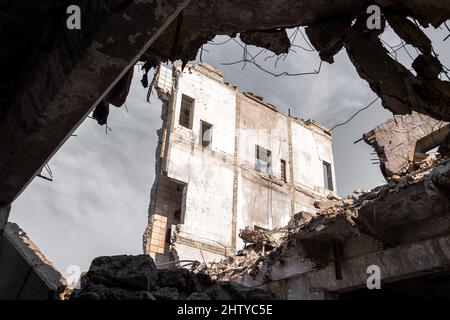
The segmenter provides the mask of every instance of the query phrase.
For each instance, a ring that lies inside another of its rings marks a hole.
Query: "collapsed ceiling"
[[[382,100],[383,106],[396,114],[405,114],[415,111],[429,115],[438,120],[450,121],[450,82],[439,79],[448,70],[441,65],[422,27],[440,27],[450,16],[450,3],[445,0],[374,0],[338,0],[316,1],[268,0],[254,1],[220,0],[198,1],[180,0],[144,2],[119,0],[69,1],[48,0],[38,2],[0,0],[0,37],[1,45],[0,62],[3,77],[0,81],[0,145],[4,155],[0,161],[0,203],[11,203],[88,114],[103,100],[119,105],[128,90],[129,70],[138,59],[149,62],[181,59],[184,63],[195,58],[200,48],[217,35],[240,36],[244,43],[266,48],[276,53],[286,52],[288,46],[285,29],[299,26],[306,27],[306,33],[324,61],[332,63],[334,57],[341,49],[345,49],[359,74]],[[388,23],[405,42],[416,47],[420,54],[413,64],[414,72],[391,57],[378,36],[382,30],[368,30],[366,23],[368,16],[366,9],[374,3],[381,7],[383,24]],[[66,7],[70,4],[78,4],[82,10],[82,31],[68,31],[65,27]]]
[[[180,59],[186,62],[195,59],[201,46],[219,34],[233,37],[240,33],[241,39],[244,43],[266,48],[278,54],[286,52],[286,33],[284,29],[299,26],[306,26],[306,32],[313,46],[318,50],[323,61],[332,63],[334,56],[344,47],[362,79],[367,81],[374,92],[382,98],[383,106],[396,114],[405,114],[416,111],[440,120],[450,120],[450,112],[447,107],[450,101],[450,82],[439,80],[439,76],[444,70],[434,52],[431,42],[420,27],[432,26],[437,28],[450,17],[450,4],[446,1],[362,1],[343,0],[339,1],[279,1],[276,5],[271,1],[259,1],[258,12],[254,12],[254,4],[250,2],[240,3],[231,0],[225,4],[220,1],[192,4],[187,7],[177,21],[173,23],[146,53],[144,57],[150,59],[176,60]],[[420,54],[413,64],[415,75],[405,66],[391,57],[379,37],[382,30],[369,30],[365,24],[369,16],[366,12],[368,6],[374,2],[380,6],[384,25],[388,23],[402,40],[418,49]]]
[[[450,18],[450,2],[446,0],[300,0],[259,1],[215,0],[202,1],[176,0],[139,1],[121,0],[78,0],[70,1],[42,0],[38,2],[0,0],[0,68],[2,76],[0,86],[0,205],[11,203],[86,116],[103,101],[120,106],[128,92],[131,77],[129,71],[138,59],[149,63],[180,59],[184,62],[195,59],[200,48],[217,35],[239,36],[245,44],[259,46],[280,54],[290,50],[285,29],[301,26],[306,28],[307,35],[323,61],[333,63],[336,54],[344,48],[360,76],[382,100],[383,106],[399,116],[416,111],[440,120],[450,121],[450,82],[441,79],[448,71],[440,62],[422,28],[430,26],[437,28]],[[394,179],[387,185],[356,198],[318,208],[325,213],[307,223],[294,236],[307,244],[317,240],[348,240],[334,237],[352,236],[355,231],[367,235],[386,246],[391,247],[447,233],[448,193],[449,189],[448,162],[443,162],[438,166],[424,166],[411,175]],[[368,30],[366,8],[374,3],[381,7],[383,25],[389,24],[398,36],[421,52],[410,68],[392,58],[378,36],[383,30]],[[65,29],[66,6],[77,3],[83,11],[83,29],[79,33]],[[264,246],[278,247],[273,235],[263,235]],[[372,218],[376,207],[381,221]],[[250,239],[259,236],[243,232]],[[322,257],[313,256],[319,263]]]

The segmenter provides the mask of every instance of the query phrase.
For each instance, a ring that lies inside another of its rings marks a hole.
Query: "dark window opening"
[[[189,129],[192,129],[192,116],[194,101],[195,100],[183,94],[182,96],[180,113],[179,120],[179,124]]]
[[[269,174],[271,173],[271,151],[257,145],[256,146],[256,170],[257,170],[264,173]]]
[[[286,162],[285,160],[281,160],[281,179],[285,182],[287,181],[286,170]]]
[[[168,246],[170,245],[171,241],[171,228],[167,228],[169,229],[166,229],[165,240],[165,245]]]
[[[180,224],[181,220],[181,209],[178,209],[174,214],[174,224]]]
[[[333,184],[333,180],[332,173],[331,164],[325,161],[323,161],[323,165],[324,183],[324,187],[329,190],[332,191],[334,190]]]
[[[442,146],[444,142],[450,133],[450,125],[446,125],[438,128],[434,131],[428,135],[420,139],[416,142],[415,148],[412,161],[419,162],[425,159],[432,154],[439,154],[442,150]]]
[[[201,142],[202,147],[210,149],[212,144],[212,125],[201,120],[200,144]]]

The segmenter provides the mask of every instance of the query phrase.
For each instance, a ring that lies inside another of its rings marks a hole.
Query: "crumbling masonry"
[[[204,270],[219,280],[231,280],[253,287],[269,289],[283,299],[362,299],[375,297],[376,293],[367,290],[368,267],[374,265],[381,269],[382,293],[385,297],[402,297],[432,299],[447,299],[450,295],[450,225],[449,221],[450,203],[450,163],[448,159],[436,159],[417,164],[416,170],[397,180],[391,180],[388,184],[360,194],[356,194],[345,199],[330,198],[326,201],[316,203],[317,214],[314,218],[299,212],[285,228],[270,232],[245,230],[240,234],[249,243],[238,255],[218,263],[204,266]]]
[[[196,65],[189,65],[182,71],[180,65],[175,65],[173,71],[161,65],[157,76],[156,87],[163,104],[162,110],[163,128],[158,131],[159,141],[156,157],[156,179],[153,187],[149,215],[149,224],[144,237],[144,250],[156,259],[157,265],[167,265],[170,261],[183,260],[193,260],[208,262],[234,254],[244,244],[238,235],[240,229],[250,226],[269,230],[285,226],[297,211],[314,213],[314,202],[336,193],[331,137],[327,129],[313,120],[304,121],[278,112],[276,108],[251,93],[241,93],[232,85],[224,83],[222,72],[202,62]]]
[[[308,37],[324,61],[331,63],[338,52],[344,48],[360,76],[382,100],[383,106],[397,115],[405,115],[415,111],[441,121],[450,122],[450,82],[443,80],[449,69],[442,66],[422,28],[431,27],[437,28],[450,18],[450,2],[446,0],[278,0],[246,1],[228,0],[189,1],[185,0],[128,1],[116,0],[73,0],[82,8],[83,32],[72,32],[64,28],[65,9],[63,1],[54,0],[28,1],[0,0],[2,12],[0,19],[0,64],[2,68],[0,94],[0,232],[9,213],[10,205],[89,113],[101,103],[121,104],[114,98],[126,96],[129,71],[139,59],[151,65],[161,61],[182,59],[184,65],[195,58],[201,46],[219,34],[239,37],[246,43],[266,48],[276,53],[287,52],[285,28],[305,26]],[[250,279],[248,275],[238,276],[236,280],[255,286],[266,286],[288,298],[310,298],[351,297],[351,291],[364,295],[362,288],[367,264],[379,264],[385,271],[384,280],[393,291],[423,296],[448,296],[449,263],[448,214],[449,175],[448,160],[443,158],[420,160],[415,154],[422,154],[429,146],[426,137],[419,145],[423,150],[411,149],[411,139],[407,138],[403,155],[412,155],[405,170],[403,160],[391,167],[390,149],[377,150],[386,175],[392,177],[387,185],[343,201],[333,200],[328,205],[318,204],[318,216],[310,221],[308,215],[298,214],[291,222],[286,241],[279,245],[271,240],[272,252],[258,256]],[[412,65],[414,72],[391,57],[378,36],[383,30],[366,30],[367,7],[373,4],[379,5],[383,14],[382,21],[389,24],[401,39],[417,48],[420,53]],[[439,144],[443,154],[448,150],[449,135]],[[384,141],[375,131],[375,140],[369,135],[367,141]],[[106,294],[93,295],[100,298],[111,297],[109,287]],[[242,267],[239,257],[231,261]],[[124,297],[119,289],[116,298]],[[244,238],[252,240],[250,236],[243,233]],[[255,239],[269,239],[267,235]]]
[[[43,0],[37,4],[25,1],[0,1],[4,14],[1,19],[1,46],[0,63],[4,68],[0,85],[0,145],[3,155],[0,161],[0,204],[11,204],[85,117],[102,101],[120,104],[120,99],[127,90],[128,72],[139,59],[151,66],[155,62],[180,59],[185,63],[195,58],[201,46],[219,34],[234,37],[239,34],[244,42],[277,52],[285,52],[287,47],[285,29],[298,26],[305,27],[308,37],[324,61],[332,62],[334,56],[344,47],[362,79],[368,82],[372,90],[382,98],[383,106],[396,114],[405,114],[415,111],[449,122],[450,83],[439,78],[447,69],[439,63],[429,40],[420,27],[438,27],[450,18],[450,3],[445,0],[334,0],[320,1],[264,0],[259,2],[231,0],[195,1],[183,0],[131,1],[124,4],[121,0],[73,1],[82,8],[83,32],[72,32],[64,28],[65,10],[60,0]],[[401,38],[421,52],[413,65],[416,74],[390,56],[378,36],[382,30],[368,30],[366,25],[368,5],[380,5],[383,22],[387,21]],[[33,39],[33,41],[21,41],[18,45],[18,39]]]

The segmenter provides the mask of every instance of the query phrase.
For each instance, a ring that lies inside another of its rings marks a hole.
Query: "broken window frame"
[[[324,180],[324,188],[330,191],[334,191],[334,185],[333,178],[332,165],[326,161],[322,161],[323,172]]]
[[[182,94],[181,98],[180,107],[180,111],[179,115],[178,120],[179,125],[188,129],[192,130],[193,124],[193,118],[195,99],[185,94]],[[186,108],[188,105],[188,110],[189,114],[186,114]],[[184,117],[183,115],[184,112]]]
[[[269,150],[258,145],[256,145],[255,148],[256,155],[255,156],[255,169],[261,173],[270,174],[272,173],[272,154],[271,150]]]
[[[212,135],[213,125],[205,121],[201,120],[200,121],[200,137],[199,141],[202,148],[211,149],[212,149]],[[207,128],[206,130],[205,132],[205,128]],[[206,137],[204,136],[207,135]]]
[[[171,243],[172,231],[171,227],[168,227],[165,231],[165,246],[170,246]]]

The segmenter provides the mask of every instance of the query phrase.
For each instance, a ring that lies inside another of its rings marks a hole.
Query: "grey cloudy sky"
[[[105,135],[105,127],[100,127],[94,120],[88,119],[76,130],[77,137],[70,138],[49,163],[55,180],[51,182],[36,178],[18,199],[14,202],[10,220],[19,224],[63,274],[69,265],[79,265],[82,270],[87,270],[92,259],[100,255],[133,254],[142,254],[142,235],[146,226],[151,187],[154,177],[155,150],[157,139],[156,130],[161,127],[160,111],[161,103],[154,95],[150,104],[146,102],[146,90],[140,84],[141,73],[135,69],[135,76],[127,103],[128,110],[111,107],[109,122],[112,131]],[[291,107],[291,114],[303,119],[314,118],[329,127],[344,121],[375,98],[365,81],[360,79],[344,51],[337,55],[334,65],[323,63],[320,74],[296,77],[274,77],[249,64],[242,70],[242,64],[226,66],[221,64],[242,59],[243,49],[232,40],[221,46],[206,45],[202,56],[204,61],[224,71],[226,81],[236,84],[240,91],[251,91],[278,107],[284,114]],[[370,108],[357,116],[350,124],[337,128],[333,133],[335,162],[339,195],[345,196],[357,188],[370,189],[385,182],[377,166],[370,163],[372,149],[363,143],[353,144],[364,133],[391,117],[391,113],[384,110],[378,102]],[[292,73],[312,71],[318,67],[319,61],[316,53],[305,52],[297,48],[292,52],[273,69],[275,59],[263,60],[268,54],[260,56],[263,65],[276,72],[288,71]],[[442,42],[444,32],[438,31],[431,35],[444,63],[449,64],[449,44]],[[399,57],[410,65],[411,60],[403,50]],[[389,32],[385,38],[393,44],[399,43]],[[228,37],[218,37],[215,41],[220,42]],[[307,45],[300,37],[297,44]],[[255,48],[251,48],[252,52],[260,52]]]

